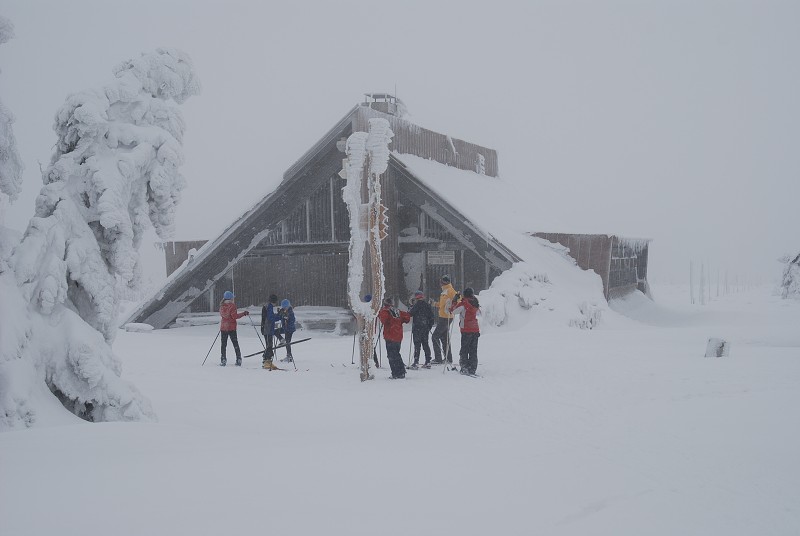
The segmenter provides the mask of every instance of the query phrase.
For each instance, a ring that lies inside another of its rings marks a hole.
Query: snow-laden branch
[[[114,335],[118,305],[116,284],[136,286],[139,278],[138,249],[147,226],[151,224],[162,239],[169,238],[174,229],[175,209],[186,183],[179,170],[184,159],[181,143],[186,125],[177,104],[200,90],[189,56],[179,51],[160,49],[122,64],[115,69],[116,81],[101,90],[84,91],[70,96],[56,115],[54,128],[58,136],[55,153],[43,176],[44,185],[36,204],[36,213],[14,259],[17,278],[27,299],[38,306],[41,313],[50,314],[54,307],[69,299],[86,321],[111,341]]]
[[[133,420],[155,418],[149,404],[131,385],[121,379],[121,365],[109,346],[116,332],[122,286],[137,287],[139,279],[138,249],[147,226],[151,224],[162,239],[169,238],[174,229],[175,209],[186,183],[179,170],[184,160],[182,146],[185,124],[177,104],[198,93],[200,87],[189,56],[175,49],[159,49],[123,63],[114,69],[115,81],[100,90],[87,90],[69,96],[56,115],[54,129],[58,137],[55,152],[43,176],[44,185],[37,199],[35,213],[22,240],[9,261],[16,280],[15,310],[25,303],[24,311],[2,315],[4,324],[11,314],[21,327],[9,330],[12,336],[0,345],[0,384],[9,386],[0,400],[0,408],[8,426],[35,423],[37,392],[53,393],[70,411],[87,420]]]
[[[15,119],[12,113],[0,102],[0,195],[5,194],[13,203],[21,191],[23,165],[17,150],[15,137],[13,131],[12,125]],[[0,15],[0,45],[14,37],[14,27],[10,20]],[[0,225],[2,222],[2,214],[0,214]]]

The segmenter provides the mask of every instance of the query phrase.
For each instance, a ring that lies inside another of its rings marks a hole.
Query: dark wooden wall
[[[591,269],[601,276],[606,299],[638,289],[647,294],[647,269],[648,247],[646,240],[628,240],[612,235],[552,233],[534,233],[533,235],[567,247],[580,268],[587,270]]]
[[[270,294],[275,293],[280,299],[289,299],[293,306],[318,305],[341,307],[347,307],[346,285],[348,256],[346,250],[337,252],[317,252],[311,251],[246,257],[236,265],[233,271],[235,284],[237,305],[241,307],[264,305]]]
[[[649,295],[647,280],[648,245],[642,241],[630,241],[614,236],[612,239],[609,275],[608,296],[611,297],[625,294],[637,289]]]
[[[188,254],[192,249],[199,250],[208,240],[196,240],[197,241],[164,242],[164,248],[166,263],[166,275],[168,276],[181,266],[183,262],[187,260]]]

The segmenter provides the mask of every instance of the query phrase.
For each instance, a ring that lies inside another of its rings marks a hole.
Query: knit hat
[[[470,287],[468,287],[464,289],[463,294],[464,297],[473,297],[474,295],[474,289]]]
[[[416,299],[420,299],[424,298],[424,293],[420,290],[419,290],[414,293],[415,300]]]
[[[443,275],[441,278],[441,282],[445,284],[447,284],[451,282],[449,275]]]
[[[371,294],[367,294],[363,297],[363,301],[369,303],[367,302],[371,302],[372,298],[372,296]]]
[[[288,308],[291,306],[290,301],[287,299],[285,299],[281,301],[281,308],[287,309]]]
[[[278,299],[277,295],[273,294],[272,293],[269,297],[269,302],[275,304],[273,303],[277,303]]]
[[[223,295],[223,299],[228,300],[230,300],[234,298],[234,295],[232,291],[225,291]]]

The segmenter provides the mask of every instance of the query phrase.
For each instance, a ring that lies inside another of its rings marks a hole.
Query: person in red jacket
[[[477,316],[479,309],[479,303],[477,299],[474,295],[474,291],[471,287],[467,287],[463,293],[463,300],[460,294],[456,294],[453,302],[450,306],[450,311],[453,315],[460,314],[460,319],[459,324],[461,332],[460,365],[462,374],[475,374],[477,369],[478,363],[477,350],[480,331]]]
[[[400,311],[394,307],[392,298],[386,298],[383,303],[383,306],[379,312],[378,317],[383,325],[383,336],[386,344],[387,358],[389,362],[393,379],[405,378],[406,370],[400,352],[403,335],[403,324],[410,322],[411,318],[410,314],[405,311]]]
[[[249,311],[238,312],[235,304],[233,300],[234,296],[231,291],[225,291],[219,309],[219,313],[221,318],[220,331],[222,336],[221,341],[221,366],[226,366],[226,350],[228,338],[232,341],[236,356],[236,366],[241,366],[242,358],[237,336],[237,319],[249,315]]]

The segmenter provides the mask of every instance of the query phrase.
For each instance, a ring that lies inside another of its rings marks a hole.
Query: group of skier
[[[262,358],[262,368],[267,369],[273,369],[277,368],[273,363],[277,342],[286,347],[286,357],[280,361],[289,362],[293,361],[291,344],[293,335],[296,330],[296,320],[292,305],[288,299],[283,299],[278,307],[278,296],[272,293],[267,302],[262,308],[260,329],[265,339],[265,348]],[[242,358],[237,336],[236,328],[238,319],[249,315],[249,311],[238,312],[232,291],[225,291],[219,309],[221,320],[220,326],[221,340],[221,366],[227,366],[226,352],[228,339],[232,341],[236,356],[236,366],[241,366]]]
[[[385,298],[377,317],[383,326],[382,332],[392,376],[396,379],[405,377],[406,369],[400,351],[403,338],[403,324],[412,322],[412,341],[414,349],[414,360],[409,369],[430,368],[432,364],[442,364],[452,370],[456,370],[453,364],[450,333],[454,315],[460,315],[461,345],[459,355],[460,373],[474,375],[478,367],[477,349],[480,332],[478,321],[479,303],[472,288],[468,287],[461,294],[455,290],[448,275],[444,275],[440,280],[441,292],[435,308],[426,300],[423,291],[416,291],[409,311],[398,310],[391,297]],[[286,357],[280,361],[293,362],[291,344],[293,335],[296,330],[295,315],[289,299],[282,299],[279,307],[277,295],[271,294],[261,313],[261,332],[266,340],[261,367],[271,370],[277,368],[273,363],[277,342],[286,347]],[[220,332],[222,336],[220,366],[227,366],[226,351],[228,338],[232,341],[236,356],[236,366],[241,366],[242,358],[236,331],[237,319],[249,315],[249,311],[237,312],[233,292],[225,290],[219,310],[221,319]],[[428,341],[432,330],[433,359]],[[418,363],[422,350],[426,356],[423,364]]]
[[[434,310],[421,291],[415,292],[412,306],[408,312],[397,309],[392,298],[386,298],[380,311],[378,317],[383,326],[383,337],[385,341],[388,359],[393,379],[405,378],[406,370],[400,352],[403,335],[402,325],[412,321],[412,341],[414,348],[414,361],[408,368],[415,369],[420,367],[419,359],[422,349],[425,354],[425,361],[421,366],[428,369],[433,364],[443,364],[451,370],[456,370],[453,364],[450,334],[452,321],[455,315],[460,315],[461,346],[459,354],[460,373],[474,375],[477,369],[477,348],[480,332],[477,316],[479,309],[479,303],[472,288],[467,287],[461,295],[453,288],[449,276],[445,275],[440,279],[441,293],[437,302],[438,317],[434,320]],[[428,336],[432,329],[433,361],[428,341]]]

